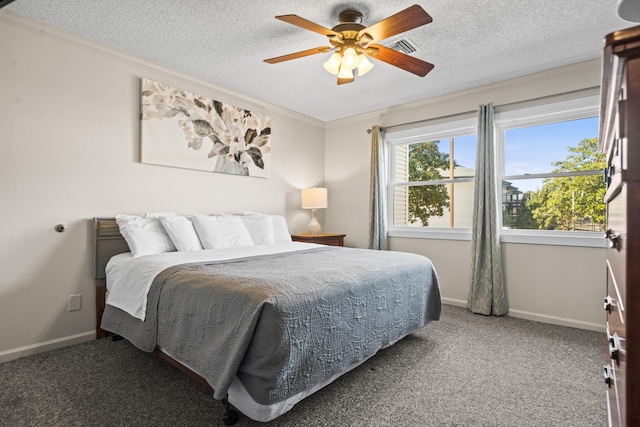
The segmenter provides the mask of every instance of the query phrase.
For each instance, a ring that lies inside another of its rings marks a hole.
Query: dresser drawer
[[[620,426],[624,425],[622,414],[625,408],[621,404],[620,394],[618,392],[619,382],[618,384],[618,379],[623,379],[622,373],[614,368],[608,360],[607,363],[604,367],[604,376],[607,387],[606,393],[607,397],[607,403],[609,420],[608,425],[611,426]]]
[[[627,265],[628,241],[626,214],[627,214],[627,184],[623,183],[619,194],[610,201],[607,206],[607,230],[606,234],[608,242],[607,257],[607,280],[611,285],[615,285],[615,293],[609,290],[609,296],[614,297],[625,305],[626,299]]]
[[[625,313],[625,307],[624,300],[621,299],[618,291],[619,285],[614,276],[609,268],[609,264],[607,261],[607,295],[604,301],[604,308],[607,313],[606,314],[607,327],[611,333],[616,333],[622,336],[626,336]]]
[[[621,307],[623,310],[626,305],[626,260],[623,253],[609,249],[608,251],[606,263],[607,275],[607,288],[608,296],[615,299],[616,305]]]
[[[614,425],[618,425],[623,426],[627,424],[624,422],[626,415],[626,391],[627,363],[625,350],[626,342],[622,341],[620,345],[619,355],[617,361],[610,358],[606,358],[605,373],[605,377],[609,376],[607,383],[607,395],[609,399],[610,415]],[[606,342],[605,346],[610,347],[610,343]],[[610,348],[608,348],[606,354],[610,354]]]

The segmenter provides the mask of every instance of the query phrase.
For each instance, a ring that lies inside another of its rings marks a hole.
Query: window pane
[[[454,146],[455,172],[455,178],[469,177],[473,177],[474,173],[476,158],[476,135],[467,135],[469,136],[457,137],[454,140]]]
[[[548,230],[603,231],[605,226],[606,208],[603,200],[606,188],[602,176],[598,174],[567,177],[559,177],[540,179],[528,179],[503,181],[502,209],[503,213],[503,224],[504,228]]]
[[[591,168],[590,162],[596,161],[598,129],[598,117],[588,118],[506,130],[504,136],[505,176],[532,174],[555,172],[601,169],[602,167]]]
[[[449,149],[449,140],[433,140],[408,145],[408,181],[412,182],[437,180],[449,178],[449,168],[450,164]]]
[[[394,187],[394,205],[393,226],[465,228],[471,228],[473,193],[473,182],[464,182],[453,184],[441,184],[405,187]]]
[[[401,182],[401,171],[406,171],[407,177],[405,182],[415,182],[470,177],[474,177],[476,138],[475,134],[467,136],[428,141],[396,147],[396,182]],[[453,157],[453,174],[451,173],[452,159]]]

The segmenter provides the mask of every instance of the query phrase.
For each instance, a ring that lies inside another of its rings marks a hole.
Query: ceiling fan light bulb
[[[358,62],[358,75],[361,76],[365,75],[367,73],[373,68],[374,64],[369,61],[365,55],[360,55],[360,58]]]
[[[337,76],[340,79],[353,79],[354,77],[353,73],[351,69],[346,67],[340,67],[340,70]]]
[[[342,56],[338,53],[334,53],[323,65],[326,71],[333,75],[337,75],[339,71],[342,60]]]
[[[344,51],[344,55],[342,59],[342,68],[347,68],[351,70],[355,69],[357,67],[358,63],[357,53],[355,49],[351,47],[349,47]]]

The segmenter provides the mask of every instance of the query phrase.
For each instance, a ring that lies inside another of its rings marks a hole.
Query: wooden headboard
[[[118,254],[130,251],[126,242],[120,232],[117,224],[115,218],[106,218],[96,217],[94,220],[94,279],[105,279],[105,267],[110,258]]]
[[[130,250],[125,240],[120,233],[119,228],[114,218],[110,218],[94,217],[94,276],[96,288],[96,339],[106,337],[107,333],[100,328],[102,316],[105,308],[106,292],[106,280],[105,267],[110,258],[118,254],[131,251]]]

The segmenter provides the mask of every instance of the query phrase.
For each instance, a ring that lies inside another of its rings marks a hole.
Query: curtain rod
[[[532,103],[544,100],[550,99],[597,90],[600,90],[600,86],[591,86],[593,87],[584,88],[566,92],[538,97],[526,100],[516,101],[495,106],[495,110],[499,110],[512,107],[519,105]],[[471,110],[469,111],[425,119],[394,125],[382,128],[382,130],[386,130],[398,127],[422,123],[438,120],[446,119],[468,115],[477,112],[477,110]],[[373,129],[367,129],[367,133],[370,134]]]

